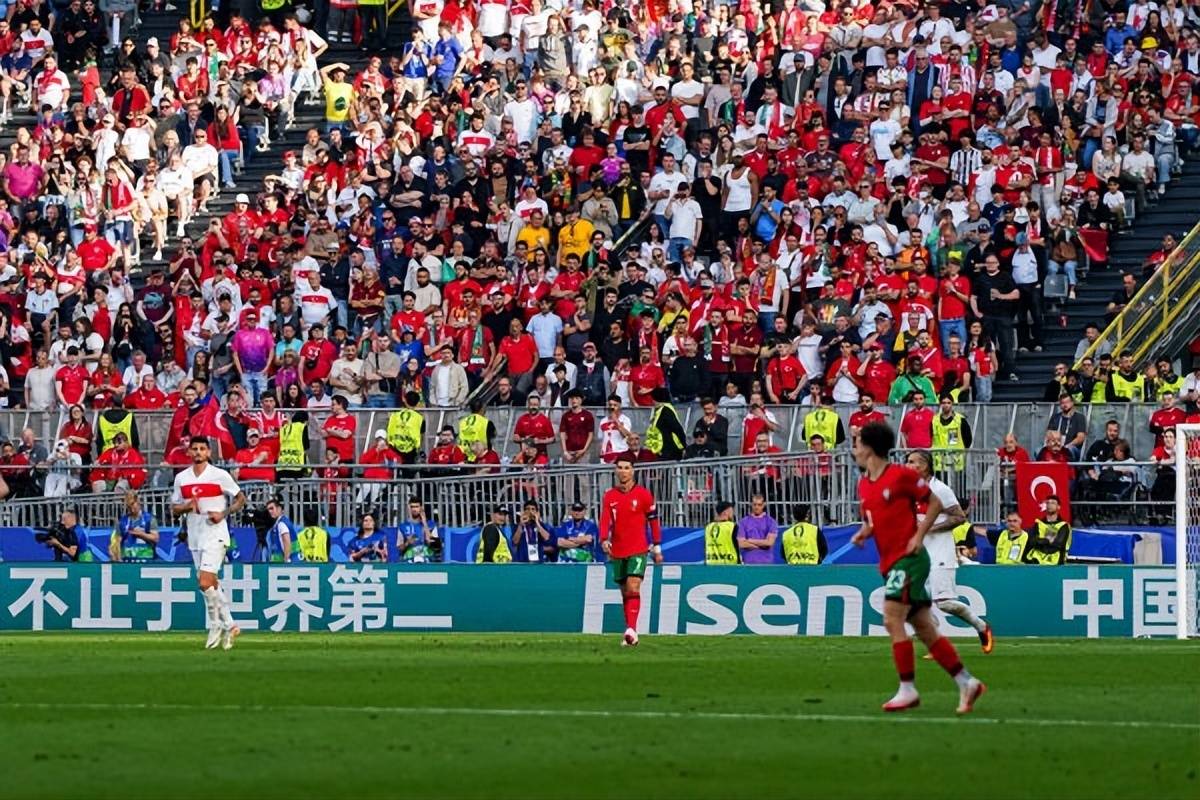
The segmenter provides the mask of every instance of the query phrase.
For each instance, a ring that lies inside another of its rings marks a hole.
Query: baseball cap
[[[374,438],[379,439],[381,438],[387,440],[387,435],[386,431],[382,429],[375,430]]]
[[[250,427],[246,433],[247,437],[253,436],[256,437],[261,437],[261,431],[256,427]]]
[[[240,193],[235,196],[235,203],[240,203],[249,204],[249,198],[247,194],[243,193]]]
[[[577,501],[577,502],[572,503],[571,508],[572,511],[581,511],[586,510],[586,506],[582,503]]]
[[[506,515],[509,513],[507,508],[501,505],[497,505],[492,508],[492,513]]]

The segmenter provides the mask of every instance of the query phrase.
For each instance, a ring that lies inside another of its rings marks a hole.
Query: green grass
[[[317,797],[624,798],[828,797],[1001,798],[1200,797],[1200,651],[1195,644],[1142,641],[1001,640],[990,657],[964,641],[963,660],[991,687],[974,716],[954,720],[955,686],[932,662],[917,662],[923,707],[904,715],[883,715],[878,707],[895,689],[888,645],[879,639],[645,637],[637,649],[620,648],[616,636],[249,634],[233,652],[205,652],[200,634],[21,634],[0,636],[0,797],[206,797],[214,800]]]

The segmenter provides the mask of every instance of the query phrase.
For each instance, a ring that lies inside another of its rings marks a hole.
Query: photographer
[[[416,498],[411,498],[408,503],[409,511],[409,519],[399,524],[397,539],[401,562],[421,563],[441,560],[442,542],[437,528],[436,519],[431,522],[427,515],[422,502]]]
[[[520,522],[512,536],[512,554],[514,563],[533,563],[550,562],[555,560],[555,540],[551,532],[542,521],[538,504],[530,501],[525,503],[520,518]]]
[[[88,548],[88,538],[85,529],[79,524],[77,512],[72,508],[62,510],[60,521],[48,529],[35,533],[35,539],[53,551],[55,561],[66,561],[88,562],[92,561],[92,556]]]

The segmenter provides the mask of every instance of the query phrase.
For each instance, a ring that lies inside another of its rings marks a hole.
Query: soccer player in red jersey
[[[647,488],[635,483],[633,460],[625,453],[615,460],[617,486],[607,491],[603,498],[599,527],[601,546],[608,558],[610,576],[621,588],[623,609],[627,627],[623,637],[623,646],[635,646],[639,643],[636,629],[640,608],[640,586],[645,572],[648,549],[645,530],[649,527],[653,544],[653,557],[656,564],[662,564],[661,543],[661,530],[653,495]]]
[[[926,583],[930,570],[930,558],[923,544],[924,537],[942,509],[941,502],[912,468],[888,462],[888,457],[895,444],[895,434],[885,422],[870,422],[861,429],[853,450],[856,462],[866,473],[859,481],[858,489],[864,522],[851,541],[860,547],[874,535],[879,553],[881,574],[885,576],[884,624],[891,638],[893,657],[900,681],[898,693],[882,707],[884,711],[893,712],[918,707],[920,700],[914,684],[915,660],[913,643],[904,628],[907,620],[935,660],[953,677],[961,692],[957,713],[968,713],[987,687],[966,670],[949,640],[941,636],[930,611],[931,599]],[[917,503],[929,503],[923,519],[918,525]]]

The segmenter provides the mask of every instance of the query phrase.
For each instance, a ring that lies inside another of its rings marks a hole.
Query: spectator
[[[410,498],[408,502],[408,519],[398,525],[397,546],[400,561],[411,563],[423,563],[440,559],[440,538],[435,521],[431,524],[423,504],[419,498]],[[381,441],[377,436],[377,443]]]
[[[1086,440],[1087,430],[1087,422],[1083,414],[1077,411],[1073,397],[1069,394],[1062,394],[1058,400],[1058,410],[1052,413],[1046,429],[1056,431],[1061,435],[1064,445],[1072,461],[1082,460],[1083,446]]]
[[[999,372],[1015,382],[1015,362],[1013,358],[1013,322],[1017,311],[1020,293],[1011,276],[1000,271],[1000,259],[995,255],[990,254],[984,258],[984,272],[975,278],[971,298],[971,310],[982,322],[983,330],[999,348]]]
[[[897,377],[890,387],[887,401],[888,405],[898,405],[902,403],[916,403],[918,395],[924,400],[938,396],[931,378],[922,373],[922,363],[919,358],[909,357],[905,364],[905,372]]]
[[[1148,427],[1149,431],[1155,435],[1155,447],[1163,447],[1163,436],[1168,431],[1173,431],[1176,426],[1185,422],[1187,417],[1186,412],[1175,404],[1175,394],[1170,391],[1165,391],[1159,396],[1160,406],[1150,417]]]
[[[1069,464],[1071,457],[1070,453],[1064,447],[1062,434],[1055,430],[1047,430],[1045,436],[1045,444],[1038,454],[1036,461]]]
[[[71,450],[71,445],[67,440],[60,438],[56,443],[53,451],[48,456],[46,461],[47,469],[44,491],[44,496],[48,498],[66,497],[77,489],[80,485],[79,471],[82,466],[82,460],[79,454]]]
[[[263,481],[274,484],[276,477],[276,449],[264,442],[261,432],[257,427],[251,427],[246,432],[247,446],[238,449],[233,459],[239,466],[232,470],[233,477],[239,482],[252,481]]]
[[[371,446],[364,450],[358,459],[363,468],[361,476],[364,482],[357,491],[355,502],[361,505],[374,505],[381,502],[389,482],[394,479],[396,474],[395,467],[402,463],[400,456],[389,444],[387,432],[381,429],[375,432]],[[404,549],[400,548],[399,552],[403,555]]]
[[[468,379],[466,371],[454,358],[454,349],[446,345],[439,353],[440,359],[433,369],[430,381],[430,401],[432,405],[445,408],[459,408],[465,403],[468,395]]]
[[[913,391],[911,399],[912,407],[907,410],[902,419],[899,430],[899,447],[909,449],[930,449],[933,445],[933,430],[934,412],[926,404],[926,395],[922,390]]]
[[[710,396],[702,399],[700,403],[702,414],[693,427],[693,437],[697,438],[702,433],[706,436],[708,445],[715,449],[717,454],[723,457],[728,455],[729,419],[719,413],[717,404]]]
[[[556,439],[552,423],[541,407],[539,395],[531,394],[526,402],[527,411],[518,417],[513,427],[512,440],[518,444],[528,438],[533,439],[539,451],[544,453],[549,445],[553,444]]]
[[[111,446],[100,453],[91,475],[91,484],[93,493],[118,492],[140,489],[148,476],[145,460],[141,453],[132,447],[128,436],[123,432],[119,432],[114,435]]]

